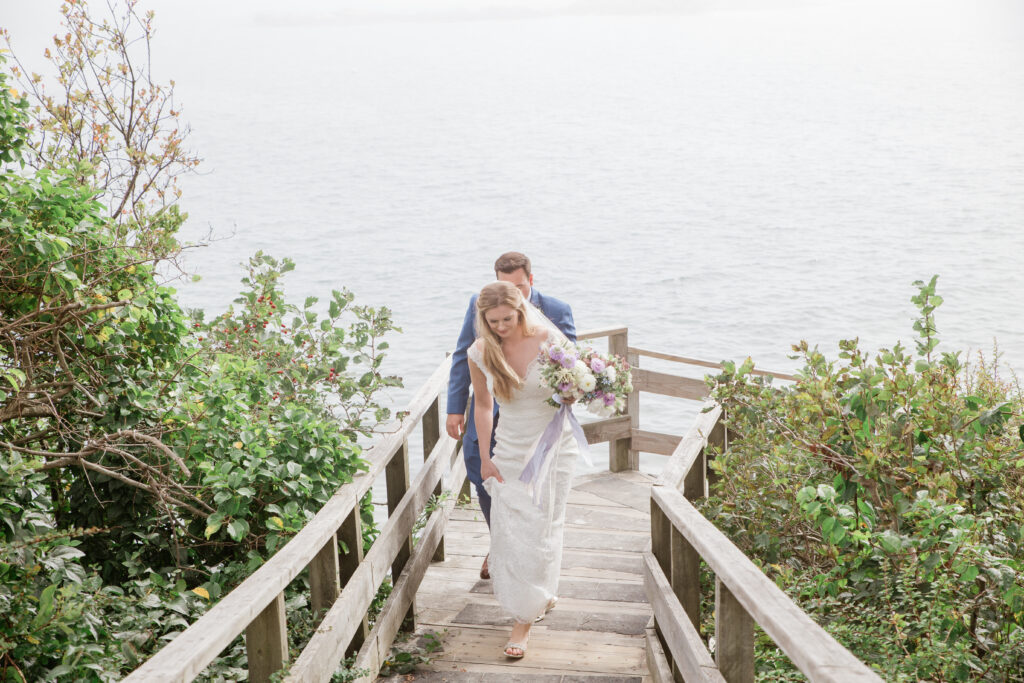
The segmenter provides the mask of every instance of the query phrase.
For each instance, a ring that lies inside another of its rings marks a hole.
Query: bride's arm
[[[481,479],[484,481],[493,476],[500,482],[504,482],[496,466],[492,463],[490,450],[493,430],[493,399],[488,389],[486,380],[483,373],[474,360],[470,359],[468,364],[474,393],[474,418],[480,450],[481,468]]]

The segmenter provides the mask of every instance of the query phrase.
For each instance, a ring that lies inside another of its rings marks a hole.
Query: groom
[[[446,432],[454,439],[463,438],[462,449],[469,480],[475,485],[481,509],[489,527],[490,521],[491,498],[482,485],[480,451],[474,419],[473,404],[469,400],[470,377],[466,352],[476,337],[475,326],[477,294],[470,301],[452,360],[448,390]],[[576,342],[576,333],[571,310],[568,304],[552,297],[543,295],[532,287],[533,277],[529,258],[518,252],[507,252],[499,257],[494,264],[496,279],[509,282],[518,288],[525,298],[537,308],[562,331],[570,341]],[[491,446],[493,452],[495,433],[498,421],[498,407],[495,402],[494,411],[495,420]],[[489,578],[487,558],[485,558],[480,574],[481,578]],[[469,414],[465,415],[468,402]]]

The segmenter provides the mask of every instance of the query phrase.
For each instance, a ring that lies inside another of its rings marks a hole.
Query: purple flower
[[[590,366],[591,370],[595,373],[600,373],[604,371],[606,365],[602,359],[598,356],[594,356],[590,361]]]
[[[565,392],[569,391],[572,387],[572,385],[568,383],[564,382],[558,385],[558,391],[561,392]]]
[[[606,406],[612,406],[615,402],[615,396],[610,393],[606,393],[603,398],[603,401]]]
[[[570,353],[570,354],[565,355],[561,362],[562,367],[566,369],[572,369],[576,365],[577,359],[575,355]]]
[[[556,345],[552,345],[548,350],[548,355],[551,360],[558,362],[564,358],[565,354],[563,349]]]

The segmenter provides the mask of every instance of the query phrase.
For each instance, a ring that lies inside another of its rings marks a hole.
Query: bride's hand
[[[493,477],[500,483],[505,483],[498,469],[489,458],[487,460],[481,462],[481,477],[482,481],[486,481],[489,478]]]

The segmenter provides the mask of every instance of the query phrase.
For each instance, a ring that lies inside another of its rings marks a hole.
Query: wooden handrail
[[[431,408],[436,409],[440,392],[447,380],[451,360],[445,359],[411,400],[406,414],[395,431],[382,435],[364,454],[368,470],[340,488],[303,529],[262,566],[189,627],[127,677],[125,681],[191,681],[241,633],[256,626],[278,629],[283,625],[283,590],[299,573],[336,544],[336,537],[346,520],[358,515],[358,505],[376,479],[396,457],[406,457],[408,438]],[[250,647],[250,681],[269,673],[252,651],[254,641],[265,644],[266,639],[246,637]],[[270,660],[280,663],[282,634],[274,633],[269,639],[273,651]],[[450,451],[444,471],[450,466],[450,452],[454,450],[454,442],[446,437],[447,441],[437,441],[438,463],[443,460],[442,451]],[[382,571],[374,564],[373,578],[381,579],[396,555],[379,550],[373,558],[389,555]],[[405,506],[414,521],[425,501],[418,493],[410,496],[417,504]],[[360,607],[360,620],[373,598],[378,583],[365,586],[371,597]],[[373,548],[392,544],[394,539],[379,537]],[[352,594],[358,581],[354,575],[345,589]],[[436,479],[429,482],[429,490],[434,490]],[[319,582],[331,586],[331,579]],[[429,472],[440,474],[436,467]],[[363,572],[369,580],[371,572]]]
[[[366,557],[321,622],[314,635],[291,667],[287,680],[302,683],[329,680],[344,656],[346,648],[359,625],[359,621],[375,597],[378,587],[386,576],[420,514],[433,492],[435,485],[450,468],[456,442],[446,434],[438,442],[412,486],[388,519]],[[381,639],[377,633],[380,622],[388,616],[382,612],[375,627],[363,647],[376,647]],[[408,601],[396,608],[392,604],[389,613],[393,616],[397,612],[399,625],[412,602],[412,594],[408,594]],[[421,555],[426,554],[422,546],[416,550]],[[427,560],[433,555],[434,548],[430,548]],[[385,647],[390,647],[392,641],[388,638]],[[416,580],[417,586],[422,574]]]
[[[658,506],[673,528],[679,531],[748,615],[774,640],[796,666],[813,682],[882,681],[879,677],[817,624],[788,597],[773,581],[766,576],[719,530],[710,522],[675,488],[655,485],[652,489],[652,504]],[[649,566],[653,572],[654,558],[651,554]]]
[[[754,679],[754,623],[760,626],[812,683],[869,682],[880,683],[882,679],[819,626],[745,556],[722,532],[700,514],[690,501],[707,496],[707,448],[710,443],[726,450],[728,432],[722,421],[722,407],[709,402],[677,447],[651,491],[652,549],[644,558],[645,587],[655,616],[656,630],[668,648],[666,654],[659,648],[648,647],[652,677],[659,683],[668,683],[663,674],[670,663],[660,657],[671,656],[671,666],[688,681],[727,681],[731,683],[751,683]],[[715,655],[713,660],[698,632],[701,620],[700,559],[715,575]]]
[[[680,363],[715,369],[723,369],[723,364],[666,353],[630,347],[630,352],[640,356],[650,357]],[[770,376],[779,379],[790,381],[796,381],[797,377],[793,375],[778,372],[753,369],[750,374],[761,376]]]
[[[600,328],[578,332],[577,335],[577,340],[580,341],[595,339],[605,337],[612,337],[618,335],[627,333],[628,328],[623,326],[615,326],[617,327]]]

